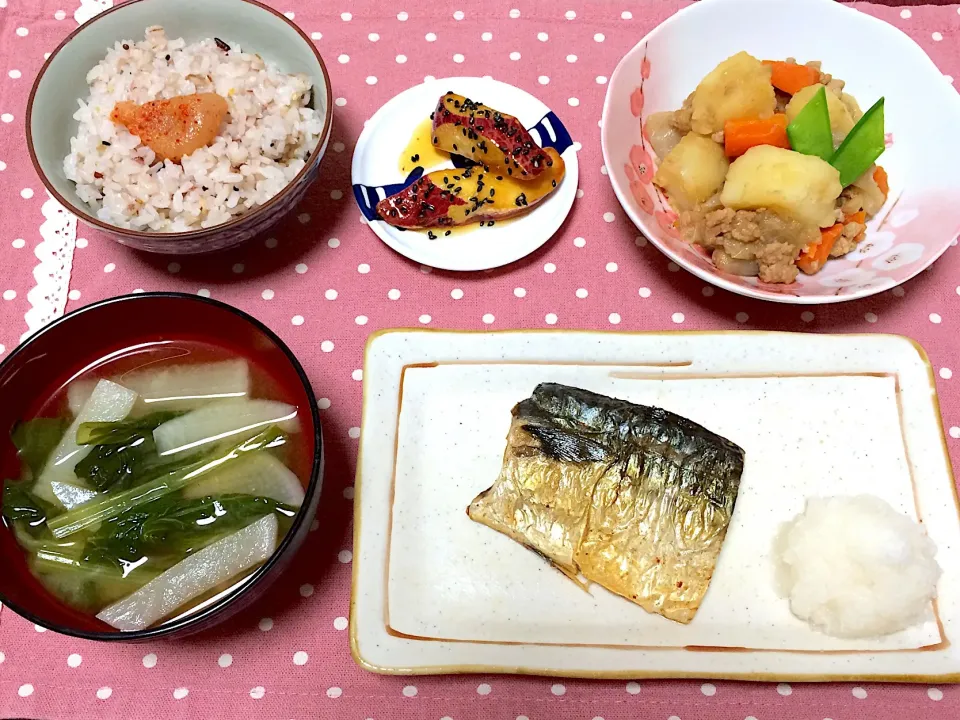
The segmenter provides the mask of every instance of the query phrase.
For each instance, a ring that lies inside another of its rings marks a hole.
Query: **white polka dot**
[[[66,12],[63,10],[57,10],[54,14],[54,18],[59,21],[64,20],[66,17]]]
[[[18,79],[22,77],[22,75],[21,71],[16,69],[13,69],[8,72],[8,76],[12,79]]]
[[[34,196],[34,191],[30,188],[23,188],[20,193],[21,197],[25,199],[30,199]]]
[[[311,32],[310,37],[314,40],[321,40],[323,36],[321,32],[318,32],[314,31],[316,32]]]
[[[669,272],[677,272],[679,271],[679,267],[676,263],[672,262],[668,262],[667,268]]]
[[[353,486],[349,486],[343,489],[343,494],[344,498],[349,500],[353,500],[355,496],[355,489]]]
[[[398,54],[395,59],[397,63],[402,64],[406,63],[407,61],[407,57],[402,54]]]
[[[621,321],[621,316],[617,313],[611,313],[608,317],[608,321],[612,324],[619,324]]]
[[[363,373],[362,369],[355,369],[351,375],[353,380],[358,381],[362,381]]]
[[[173,274],[180,272],[181,268],[180,263],[174,262],[170,262],[167,267],[167,271]]]
[[[21,697],[27,697],[33,694],[34,690],[34,686],[31,684],[22,684],[18,689],[18,695]]]
[[[341,631],[345,630],[348,626],[348,619],[343,616],[336,617],[333,622],[333,625],[336,630]]]
[[[43,633],[46,632],[46,628],[40,625],[36,624],[34,626],[35,631],[39,633]]]
[[[341,243],[338,238],[330,238],[327,242],[329,248],[335,249],[339,247]]]
[[[304,317],[300,315],[296,315],[291,318],[291,323],[295,326],[299,326],[303,325],[304,321]]]
[[[543,268],[545,273],[551,274],[556,271],[556,265],[552,263],[546,263]]]
[[[334,200],[338,200],[342,199],[343,195],[342,191],[338,189],[335,189],[330,192],[330,198]]]
[[[576,55],[572,54],[568,54],[566,57],[566,61],[569,63],[573,63],[577,62],[578,58]]]
[[[476,692],[480,695],[488,695],[492,692],[492,688],[489,684],[485,683],[481,683],[477,688]]]
[[[537,35],[538,40],[542,42],[546,42],[549,38],[548,34],[545,32],[539,32]]]
[[[596,83],[602,85],[607,83],[609,79],[605,76],[596,76]]]
[[[942,33],[938,32],[933,32],[931,36],[933,40],[938,42],[943,40],[943,36]]]
[[[565,18],[568,20],[572,20],[576,18],[577,16],[576,12],[572,10],[568,10],[565,14]]]
[[[295,267],[295,272],[299,274],[305,274],[308,270],[308,266],[304,263],[298,263]]]
[[[527,293],[526,288],[518,287],[514,289],[514,295],[519,298],[525,297]]]
[[[379,41],[380,37],[381,36],[377,33],[373,32],[368,34],[368,38],[371,42],[375,42]]]
[[[558,316],[554,313],[549,313],[545,315],[544,321],[548,324],[552,325],[556,324],[558,320]]]
[[[308,653],[304,651],[296,651],[293,656],[293,664],[300,666],[305,665],[308,661]]]
[[[278,242],[277,238],[274,237],[270,237],[265,240],[265,246],[269,249],[277,248]]]
[[[608,171],[605,165],[601,165],[600,170],[601,175],[607,176],[608,175]]]
[[[310,584],[306,583],[299,586],[299,593],[302,597],[307,598],[311,596],[314,592],[314,586]]]
[[[25,27],[18,27],[16,30],[16,34],[21,37],[25,37],[29,34],[29,30]]]
[[[583,197],[584,193],[583,189],[578,188],[577,192],[576,193],[576,198],[579,199]],[[577,144],[576,142],[575,145]]]
[[[197,295],[201,297],[209,298],[211,294],[210,290],[205,288],[201,288],[197,290]]]
[[[549,77],[547,76],[542,75],[538,77],[538,82],[542,85],[547,85],[549,82]]]
[[[493,34],[490,32],[485,32],[481,34],[481,40],[485,42],[490,42],[493,38]]]
[[[333,342],[329,340],[325,340],[321,342],[320,347],[322,351],[328,353],[333,351],[335,346]]]
[[[430,32],[425,35],[425,40],[428,42],[434,42],[437,40],[437,36],[434,32]]]
[[[0,121],[6,123],[10,123],[14,120],[14,116],[9,113],[0,114]]]
[[[851,691],[852,695],[856,698],[861,700],[866,698],[868,694],[866,690],[861,687],[854,687]]]
[[[514,61],[518,61],[521,59],[521,55],[519,52],[515,51],[509,54],[509,56],[510,60]]]
[[[331,408],[331,402],[329,398],[322,397],[317,400],[317,405],[319,409],[324,410]]]
[[[609,272],[615,272],[619,269],[617,263],[613,262],[608,262],[605,267],[606,271]]]
[[[357,268],[358,273],[363,274],[367,274],[371,271],[370,265],[365,263],[361,263]]]
[[[628,682],[626,685],[626,692],[632,695],[636,695],[640,693],[641,689],[641,685],[637,682]]]
[[[960,427],[954,426],[949,428],[949,432],[950,436],[956,439],[960,438]]]
[[[904,19],[909,19],[912,17],[912,13],[909,9],[905,9],[900,12],[900,17]]]
[[[300,213],[298,216],[298,221],[302,224],[308,224],[311,219],[311,215],[308,213]]]
[[[340,697],[344,691],[339,687],[334,686],[327,689],[326,694],[328,698],[332,699],[336,699]]]
[[[556,696],[563,696],[566,691],[565,685],[557,683],[551,686],[551,693]]]
[[[416,696],[418,692],[416,686],[409,685],[402,688],[402,694],[406,697],[411,698]]]
[[[713,287],[709,286],[705,286],[701,291],[702,295],[705,297],[710,297],[714,295],[715,291]]]
[[[82,656],[78,654],[74,653],[68,656],[67,661],[68,667],[75,668],[80,666],[82,662]]]
[[[338,562],[345,564],[352,562],[352,552],[349,550],[343,550],[338,553]],[[359,437],[359,428],[350,428],[350,437],[353,438]]]
[[[808,323],[812,322],[815,318],[814,312],[809,311],[805,311],[801,313],[800,318],[803,322]]]
[[[677,312],[672,314],[671,318],[674,323],[679,324],[684,322],[685,318],[683,313]]]
[[[605,38],[604,34],[600,33],[596,33],[594,36],[594,40],[599,43],[604,41],[606,39]]]
[[[465,59],[465,58],[464,54],[457,53],[453,55],[453,61],[456,63],[463,63]]]
[[[265,688],[261,686],[258,686],[251,689],[249,693],[250,697],[257,700],[262,699],[266,693]]]
[[[244,272],[245,268],[244,263],[235,263],[231,269],[234,274],[240,274]]]
[[[99,688],[96,692],[96,697],[101,700],[106,700],[110,698],[112,694],[112,688],[106,686]]]
[[[424,274],[430,274],[432,271],[432,267],[425,265],[420,265],[419,268],[420,272]]]
[[[944,367],[940,369],[939,374],[941,378],[946,380],[952,378],[952,369]]]
[[[929,318],[930,322],[934,324],[939,324],[943,321],[940,315],[936,313],[930,313]]]
[[[621,19],[625,20],[629,20],[633,18],[632,12],[628,11],[623,11],[621,14]]]
[[[518,19],[521,15],[520,10],[518,9],[511,9],[509,12],[509,17],[513,19]]]
[[[786,683],[781,683],[777,685],[777,692],[782,696],[788,696],[792,694],[792,689],[790,685]]]
[[[7,289],[9,290],[4,291],[2,296],[4,300],[10,301],[16,298],[17,294],[15,290],[11,289]]]
[[[709,683],[705,683],[701,685],[701,693],[706,696],[710,697],[716,694],[716,688],[714,684]]]
[[[605,212],[603,215],[603,220],[606,222],[610,223],[614,222],[615,218],[615,214],[612,212]]]
[[[378,78],[374,76],[367,76],[365,80],[367,84],[372,86],[373,85],[377,84],[378,80]],[[338,192],[340,191],[336,191],[334,192]],[[340,198],[336,198],[334,199],[338,199]]]
[[[407,21],[409,16],[407,12],[403,11],[402,11],[397,14],[397,19],[402,22]]]
[[[418,319],[421,324],[428,324],[431,322],[432,318],[429,314],[421,314]]]
[[[940,689],[936,688],[928,688],[927,694],[930,699],[934,701],[940,701],[943,697],[943,693]]]
[[[338,292],[334,289],[329,289],[325,291],[325,298],[328,300],[336,300],[338,296]]]
[[[259,621],[258,626],[259,629],[264,632],[270,631],[274,625],[274,621],[268,617],[264,617]],[[317,402],[319,407],[323,399]],[[329,408],[329,399],[326,404]]]
[[[452,299],[457,300],[461,300],[464,296],[464,292],[461,288],[456,288],[451,291],[450,295]]]
[[[568,103],[571,107],[575,107],[579,106],[580,102],[578,98],[574,97],[572,97],[568,99]]]
[[[651,290],[646,287],[641,287],[638,292],[640,297],[645,298],[649,298],[651,295]]]
[[[348,22],[352,20],[352,14],[349,12],[345,12],[341,13],[341,20],[345,22]]]
[[[265,300],[272,300],[275,296],[275,292],[271,289],[264,289],[261,294],[261,297]]]
[[[156,653],[149,653],[143,657],[142,662],[143,666],[149,669],[155,667],[158,659]]]
[[[342,97],[337,97],[334,102],[336,106],[341,107],[346,106],[347,102],[346,98]]]
[[[173,694],[174,699],[179,700],[186,698],[189,693],[188,688],[184,687],[181,687],[174,689]]]
[[[585,299],[589,294],[587,289],[583,288],[578,288],[575,292],[576,297],[580,299]]]
[[[944,74],[944,78],[947,82],[951,84],[954,82],[954,78],[950,75]],[[951,245],[956,245],[956,238],[952,241]]]
[[[495,315],[487,313],[482,316],[482,321],[486,324],[492,324],[495,320]]]

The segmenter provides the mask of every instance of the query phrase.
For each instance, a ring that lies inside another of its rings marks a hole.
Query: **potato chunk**
[[[698,86],[693,96],[691,125],[694,132],[704,135],[710,135],[723,129],[725,120],[771,116],[775,111],[776,105],[775,91],[771,83],[771,68],[762,64],[759,60],[742,51],[721,63],[705,77]]]
[[[717,192],[723,184],[729,164],[722,146],[710,139],[693,133],[687,133],[665,157],[654,177],[654,182],[666,192],[675,210],[679,211],[691,209]]]
[[[838,95],[830,89],[826,88],[826,96],[835,148],[843,140],[853,127],[855,123],[851,115],[848,104]],[[815,84],[802,89],[795,94],[786,107],[785,111],[789,123],[793,121],[802,109],[823,85]],[[856,101],[851,98],[855,106]]]
[[[805,155],[792,151],[766,145],[752,148],[730,165],[720,199],[724,206],[736,210],[765,208],[804,223],[814,224],[818,227],[832,226],[835,221],[835,203],[842,191],[838,171],[819,157]]]

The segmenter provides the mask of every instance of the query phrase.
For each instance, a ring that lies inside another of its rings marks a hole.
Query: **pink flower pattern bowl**
[[[601,124],[603,156],[611,184],[627,215],[654,245],[677,264],[714,285],[745,296],[792,304],[822,304],[863,298],[899,285],[929,267],[954,241],[960,231],[960,182],[955,169],[960,166],[960,96],[919,46],[892,25],[829,0],[704,0],[683,10],[649,33],[622,59],[610,79]],[[845,80],[848,89],[865,107],[884,95],[888,148],[880,160],[891,178],[887,204],[869,223],[866,237],[856,250],[845,257],[831,260],[820,272],[787,285],[775,285],[718,271],[705,251],[682,240],[677,229],[677,216],[652,180],[657,164],[646,133],[646,119],[653,113],[675,109],[718,62],[742,50],[765,59],[796,57],[801,62],[821,59],[825,71]]]

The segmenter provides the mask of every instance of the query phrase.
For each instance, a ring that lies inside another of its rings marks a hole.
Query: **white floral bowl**
[[[703,0],[681,11],[648,34],[622,59],[610,79],[601,126],[603,155],[613,189],[628,216],[657,248],[682,267],[714,285],[742,295],[784,303],[815,304],[846,301],[866,297],[906,282],[933,263],[960,233],[960,133],[960,96],[919,46],[891,25],[830,0]],[[795,57],[802,62],[821,59],[825,71],[846,81],[848,90],[866,107],[884,95],[888,147],[880,161],[890,176],[890,194],[884,209],[869,222],[866,238],[855,251],[842,258],[830,260],[823,270],[789,285],[775,285],[718,271],[706,252],[683,241],[674,225],[677,217],[652,181],[655,161],[646,132],[646,119],[655,112],[677,109],[705,75],[722,60],[742,50],[765,59]]]

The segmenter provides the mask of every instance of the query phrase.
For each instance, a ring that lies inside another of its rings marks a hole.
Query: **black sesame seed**
[[[494,220],[490,220],[488,223],[488,227],[492,227],[493,226],[495,221]]]
[[[449,231],[448,229],[444,234],[445,236],[449,236],[451,233],[450,229]]]
[[[108,147],[111,146],[111,143],[107,141],[102,141],[101,144]]]
[[[430,240],[434,240],[438,238],[437,237],[432,231],[428,231],[428,237]]]
[[[168,63],[170,61],[171,57],[168,53],[165,57],[165,59]]]
[[[557,187],[557,182],[556,180],[552,180],[552,187]]]
[[[229,52],[231,48],[227,43],[220,39],[215,37],[214,40],[217,47],[223,51]]]
[[[131,47],[127,44],[125,42],[122,46],[124,50],[129,50],[130,48]]]

